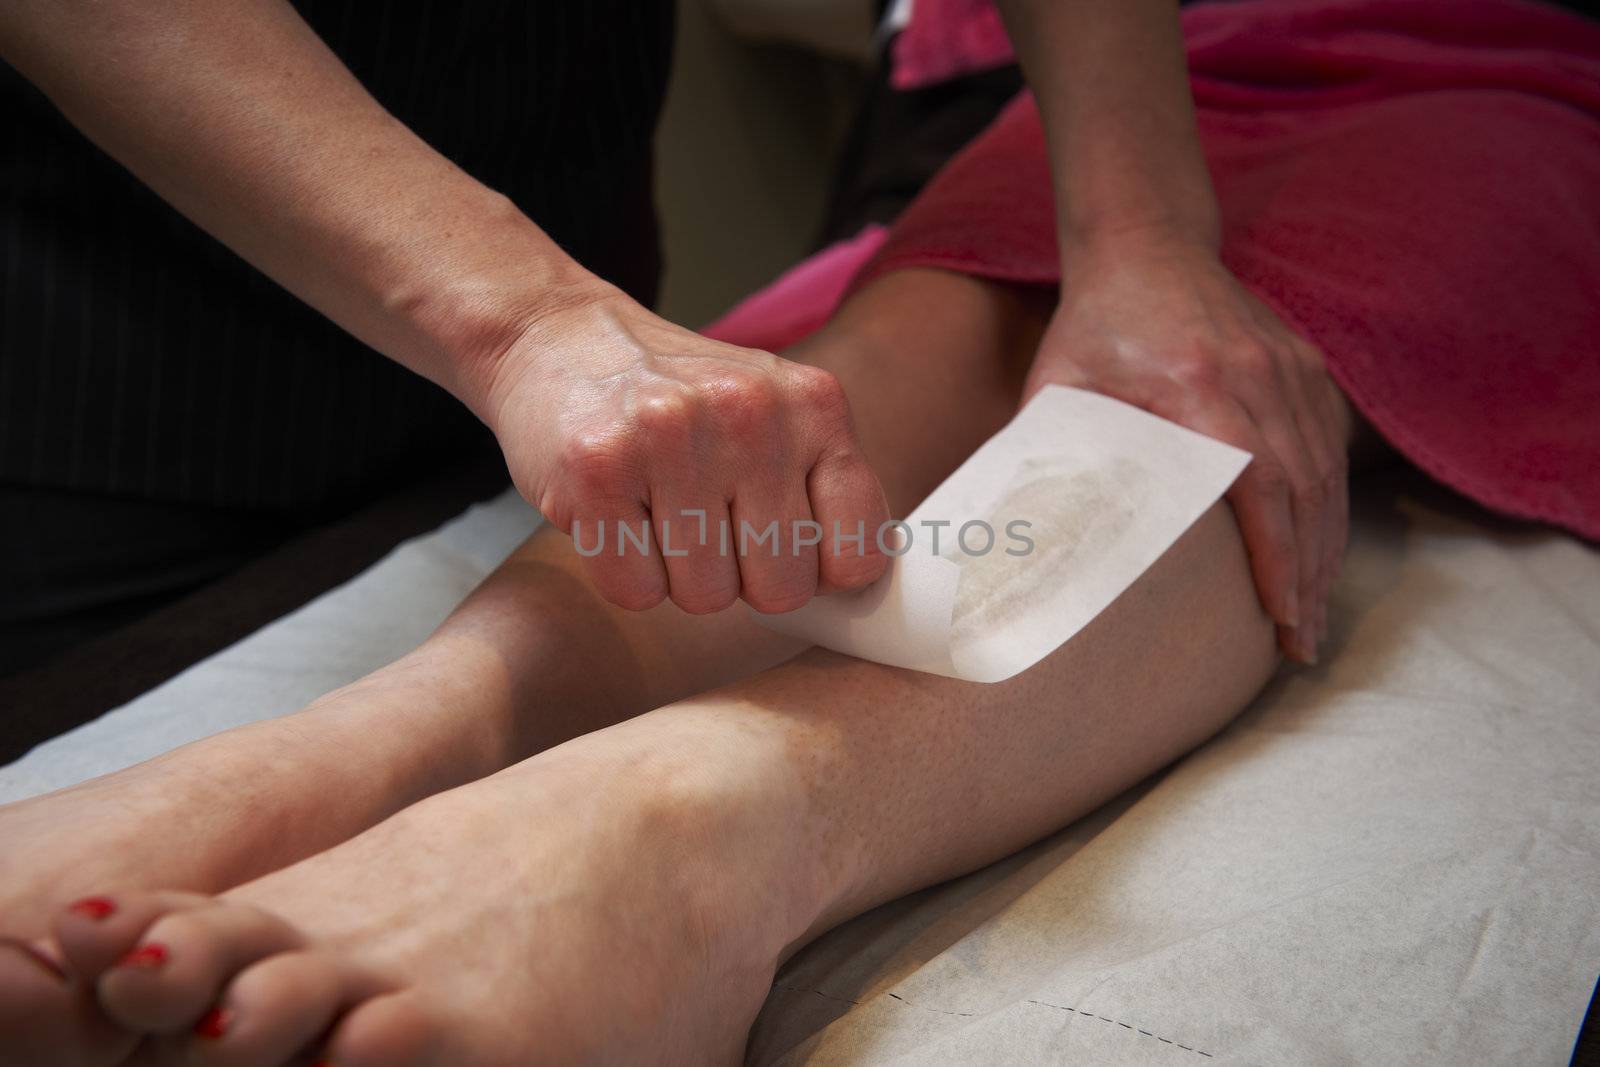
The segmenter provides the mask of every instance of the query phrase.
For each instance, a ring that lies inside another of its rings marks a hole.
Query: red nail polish
[[[219,1007],[213,1007],[194,1025],[194,1033],[202,1038],[215,1039],[221,1038],[226,1033],[232,1018],[231,1012]]]
[[[126,954],[117,962],[116,966],[136,967],[148,969],[158,967],[168,959],[168,952],[165,946],[159,943],[148,943]]]
[[[106,918],[116,911],[115,903],[108,898],[101,896],[94,896],[81,899],[69,905],[67,910],[74,913],[97,921]]]

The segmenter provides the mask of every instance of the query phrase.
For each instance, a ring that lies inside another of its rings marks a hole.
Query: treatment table
[[[1567,1064],[1600,966],[1600,551],[1557,533],[1496,520],[1402,471],[1357,490],[1348,566],[1333,595],[1331,644],[1318,668],[1284,667],[1246,711],[1208,744],[1061,832],[985,869],[880,907],[823,936],[784,966],[750,1037],[750,1065],[1189,1064]],[[540,520],[509,491],[400,546],[363,573],[102,717],[46,742],[0,771],[0,801],[15,800],[118,768],[220,729],[287,712],[401,655],[423,638]]]

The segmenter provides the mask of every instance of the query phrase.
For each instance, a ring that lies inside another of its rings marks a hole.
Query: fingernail
[[[231,1012],[219,1007],[215,1007],[210,1010],[195,1024],[194,1033],[199,1036],[210,1039],[218,1039],[225,1035],[232,1018]]]
[[[97,921],[106,918],[115,912],[116,907],[113,901],[103,896],[93,896],[78,900],[69,905],[67,910],[71,912]]]
[[[147,969],[158,967],[167,961],[168,952],[165,946],[159,943],[148,943],[126,954],[117,962],[117,966],[142,968]]]
[[[1313,635],[1308,632],[1301,635],[1300,642],[1301,659],[1308,666],[1315,666],[1318,660],[1317,651],[1317,643]]]
[[[1291,587],[1287,595],[1285,608],[1288,618],[1286,624],[1292,628],[1298,628],[1300,620],[1298,589]]]

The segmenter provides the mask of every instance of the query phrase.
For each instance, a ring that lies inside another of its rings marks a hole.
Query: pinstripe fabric
[[[0,350],[0,489],[6,484],[193,504],[300,512],[367,495],[439,453],[486,446],[487,434],[445,393],[380,358],[300,304],[168,208],[74,131],[30,85],[0,65],[0,70]],[[508,195],[580,260],[648,301],[658,265],[649,184],[650,142],[671,56],[672,10],[667,0],[396,0],[386,4],[299,0],[297,8],[381,103],[469,173]]]

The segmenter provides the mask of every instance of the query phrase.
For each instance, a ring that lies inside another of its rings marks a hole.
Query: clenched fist
[[[882,488],[862,456],[841,386],[831,374],[762,352],[717,342],[662,320],[609,286],[595,285],[581,298],[544,313],[524,328],[497,363],[486,410],[519,491],[560,529],[572,535],[600,594],[622,608],[642,610],[669,598],[687,613],[719,612],[741,597],[759,611],[778,612],[796,609],[818,593],[859,588],[878,578],[887,564],[874,535],[889,516]]]

